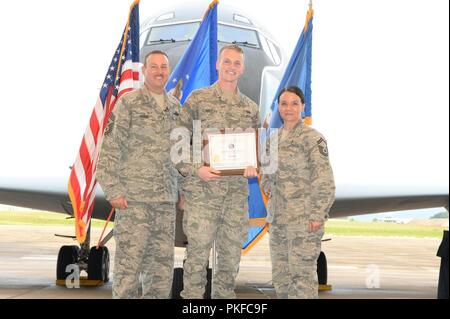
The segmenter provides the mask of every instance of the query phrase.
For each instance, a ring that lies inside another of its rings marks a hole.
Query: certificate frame
[[[246,166],[254,166],[258,172],[260,166],[258,154],[259,154],[259,143],[258,132],[256,129],[241,131],[227,131],[223,130],[205,133],[205,137],[203,141],[203,151],[204,165],[215,169],[221,172],[221,176],[243,176]],[[235,158],[236,162],[232,163]],[[223,157],[226,159],[221,159]]]

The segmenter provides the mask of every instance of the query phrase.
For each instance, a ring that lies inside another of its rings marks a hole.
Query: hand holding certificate
[[[212,133],[208,134],[207,146],[208,144],[207,154],[209,158],[209,163],[210,167],[221,172],[221,176],[238,175],[243,175],[247,167],[258,168],[257,146],[258,144],[256,131],[251,132],[227,133]]]

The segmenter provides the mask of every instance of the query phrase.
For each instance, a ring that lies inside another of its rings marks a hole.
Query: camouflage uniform
[[[247,179],[242,176],[224,176],[215,181],[205,182],[198,177],[197,170],[203,165],[199,163],[180,163],[176,166],[186,178],[184,182],[185,206],[183,222],[183,228],[188,240],[186,259],[184,266],[184,289],[181,293],[182,297],[188,299],[203,298],[206,282],[206,270],[212,245],[216,241],[217,261],[217,266],[214,276],[212,298],[235,298],[234,288],[241,255],[241,248],[247,236],[248,221],[247,204]],[[193,120],[200,120],[202,129],[240,128],[245,129],[258,127],[259,107],[251,100],[239,92],[227,98],[217,82],[216,83],[209,87],[192,92],[186,101],[180,119],[181,125],[192,131]]]
[[[317,262],[321,249],[321,239],[323,235],[323,226],[316,232],[308,233],[308,226],[310,221],[327,221],[328,213],[334,200],[335,188],[333,175],[328,156],[327,144],[322,135],[309,126],[299,123],[279,140],[278,157],[278,169],[275,174],[263,176],[263,185],[266,190],[271,189],[268,212],[268,220],[271,224],[270,229],[270,245],[272,261],[273,282],[278,298],[318,298]]]
[[[116,105],[107,125],[97,171],[97,178],[108,200],[124,197],[128,203],[128,208],[116,211],[114,236],[116,243],[113,289],[113,298],[135,298],[140,297],[138,293],[140,274],[142,282],[144,298],[168,298],[170,294],[173,268],[175,213],[175,204],[177,197],[177,172],[170,159],[170,133],[178,121],[180,105],[176,99],[165,94],[165,109],[160,108],[147,89],[144,87],[121,97]]]

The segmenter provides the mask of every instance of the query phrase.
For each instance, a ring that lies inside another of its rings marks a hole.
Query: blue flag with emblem
[[[311,92],[311,76],[312,54],[312,42],[313,20],[313,12],[311,4],[307,13],[306,22],[296,46],[272,103],[271,108],[271,113],[270,128],[278,128],[282,126],[282,121],[279,115],[277,99],[279,92],[284,88],[290,86],[298,86],[303,92],[305,96],[305,108],[302,117],[305,124],[312,125]]]
[[[217,62],[217,7],[218,5],[217,0],[215,0],[210,5],[197,32],[192,41],[175,68],[166,85],[166,92],[173,90],[173,94],[179,99],[182,106],[192,91],[200,88],[209,86],[217,81],[216,60]]]
[[[279,115],[277,99],[279,93],[283,88],[294,85],[302,89],[305,95],[305,109],[302,115],[305,123],[310,125],[312,123],[311,102],[311,76],[312,54],[313,9],[311,3],[307,13],[305,25],[290,60],[275,96],[271,105],[271,111],[270,128],[279,128],[283,124]],[[267,214],[267,198],[257,178],[249,181],[249,207],[250,227],[247,239],[243,246],[244,253],[248,252],[264,235],[268,230],[268,225],[264,221]]]

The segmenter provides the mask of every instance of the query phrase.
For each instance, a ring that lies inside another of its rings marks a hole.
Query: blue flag
[[[209,86],[217,81],[216,60],[217,62],[217,8],[218,4],[217,1],[213,1],[210,6],[195,36],[174,70],[166,85],[166,91],[177,90],[181,93],[179,99],[182,105],[193,90]]]
[[[271,113],[270,128],[279,128],[283,124],[279,115],[277,99],[279,92],[284,88],[290,86],[295,85],[302,89],[305,95],[305,109],[302,115],[306,124],[311,124],[311,72],[312,50],[313,11],[311,5],[307,13],[305,26],[296,46],[272,103],[271,108]],[[264,225],[262,221],[267,215],[267,199],[257,179],[253,179],[249,181],[249,198],[248,205],[249,209],[250,227],[247,239],[243,246],[244,253],[250,250],[264,235],[268,229],[268,224]]]
[[[310,125],[312,121],[311,118],[312,114],[311,105],[311,76],[312,54],[312,42],[313,20],[313,11],[311,7],[307,13],[305,26],[298,41],[276,94],[271,105],[271,114],[270,128],[278,128],[282,126],[282,121],[279,115],[277,99],[279,93],[283,88],[294,85],[299,87],[303,92],[305,96],[305,108],[302,117],[305,123]]]
[[[265,221],[265,218],[267,214],[266,208],[267,206],[267,200],[266,196],[260,186],[258,178],[254,178],[248,180],[248,185],[249,199],[248,197],[249,228],[247,238],[242,247],[243,252],[244,254],[248,252],[265,234],[268,230],[268,226]]]

